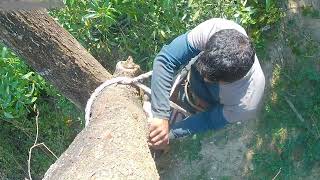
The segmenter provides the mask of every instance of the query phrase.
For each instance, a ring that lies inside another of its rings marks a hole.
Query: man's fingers
[[[149,132],[150,132],[149,136],[148,145],[154,149],[155,148],[161,148],[161,146],[166,146],[168,143],[168,132],[169,126],[168,121],[164,119],[160,119],[154,118],[149,124]]]
[[[150,142],[153,143],[155,143],[159,141],[164,139],[167,134],[168,133],[161,131],[163,132],[161,132],[155,136],[156,137],[151,138]]]
[[[157,136],[157,135],[161,133],[161,129],[159,128],[155,129],[150,132],[149,138],[152,139]]]
[[[164,146],[168,144],[169,140],[168,142],[168,137],[166,134],[165,137],[161,139],[153,144],[155,146],[159,146],[162,145],[160,146],[164,145]]]
[[[153,149],[164,149],[168,146],[169,142],[169,137],[168,135],[166,136],[162,139],[154,143],[150,142],[148,142],[148,146],[152,148]]]

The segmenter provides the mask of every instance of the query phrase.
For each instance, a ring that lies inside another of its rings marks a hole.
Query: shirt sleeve
[[[172,85],[174,73],[179,69],[181,65],[187,64],[190,60],[201,52],[210,38],[214,33],[223,29],[235,29],[246,35],[245,30],[239,25],[232,21],[227,20],[219,18],[213,18],[200,24],[189,32],[180,36],[175,39],[168,45],[163,46],[163,47],[156,57],[154,61],[153,68],[153,73],[151,85],[152,92],[151,95],[151,107],[153,116],[159,118],[165,119],[169,119],[170,113],[170,109],[169,100],[170,92]]]
[[[220,18],[213,18],[203,22],[190,31],[188,35],[188,41],[192,47],[201,51],[205,49],[206,44],[209,40],[212,35],[217,32],[224,29],[234,29],[247,36],[246,32],[243,27],[233,21],[228,20]]]
[[[189,117],[182,121],[180,121],[172,125],[170,131],[170,138],[177,138],[182,137],[187,135],[191,135],[197,133],[205,132],[209,130],[218,129],[223,128],[226,124],[230,123],[224,118],[223,113],[223,106],[219,104],[204,112],[198,113]]]
[[[189,43],[187,39],[187,33],[180,36],[175,39],[168,45],[163,46],[163,47],[156,57],[153,66],[153,72],[151,84],[152,93],[151,94],[151,103],[152,113],[154,117],[165,119],[169,119],[170,113],[170,107],[169,102],[170,92],[172,85],[174,73],[179,69],[182,64],[187,64],[190,59],[196,56],[200,51],[192,47]]]
[[[233,122],[245,121],[250,119],[254,119],[257,115],[261,107],[261,101],[263,97],[265,85],[265,77],[258,60],[257,56],[255,56],[255,61],[250,70],[245,77],[237,82],[225,85],[220,86],[220,94],[219,92],[220,99],[220,103],[224,104],[223,113],[228,122],[235,123]]]

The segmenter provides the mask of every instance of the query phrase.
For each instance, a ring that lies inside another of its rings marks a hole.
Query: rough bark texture
[[[51,17],[48,14],[45,10],[21,11],[0,11],[0,38],[4,44],[11,48],[16,53],[21,57],[34,69],[57,88],[63,94],[79,107],[84,108],[91,92],[100,84],[111,76],[99,63],[95,58],[88,53],[76,40]]]
[[[45,179],[159,179],[155,164],[150,154],[150,151],[147,145],[146,128],[146,119],[136,89],[130,86],[119,85],[110,87],[98,97],[92,109],[92,122],[78,135],[70,146],[50,168],[45,175]],[[80,107],[84,107],[92,91],[101,83],[112,76],[71,36],[71,35],[62,28],[44,11],[40,10],[34,11],[22,11],[0,12],[0,37],[3,42],[19,55],[26,60],[26,62],[48,80],[54,84],[62,93]]]
[[[108,87],[98,98],[93,105],[92,117],[89,126],[84,129],[75,139],[69,147],[54,164],[50,168],[45,175],[44,179],[119,179],[159,179],[156,167],[146,143],[147,139],[147,134],[145,117],[142,110],[140,100],[137,95],[137,91],[133,87],[122,85]]]

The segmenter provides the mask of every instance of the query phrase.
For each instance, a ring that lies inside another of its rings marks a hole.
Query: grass
[[[60,155],[69,145],[77,134],[79,133],[83,126],[82,121],[82,113],[72,104],[69,101],[62,97],[55,99],[42,97],[37,101],[40,114],[39,119],[39,142],[44,142],[55,154]],[[1,173],[5,175],[5,177],[0,177],[0,179],[24,179],[27,175],[27,167],[28,151],[34,141],[36,131],[34,114],[30,113],[28,117],[18,119],[4,120],[0,120],[1,131],[0,132],[0,161]],[[55,160],[55,158],[43,148],[37,148],[33,150],[32,162],[31,162],[33,178],[38,179],[45,173],[48,168]]]
[[[307,6],[303,7],[302,11],[302,15],[305,16],[318,19],[320,18],[320,11],[315,9],[311,6]]]
[[[288,40],[286,45],[290,47],[295,59],[287,60],[285,64],[277,62],[274,69],[270,90],[267,95],[260,123],[258,128],[259,132],[254,143],[254,154],[253,159],[255,170],[252,172],[251,177],[262,177],[259,179],[271,178],[281,169],[278,179],[295,179],[309,176],[313,168],[319,168],[320,132],[319,133],[320,123],[320,110],[319,106],[320,102],[320,74],[317,66],[319,59],[314,58],[318,52],[319,43],[312,40],[308,34],[293,30],[289,33],[284,32]],[[301,121],[285,99],[285,97],[292,103],[304,120],[304,122]],[[297,29],[295,21],[292,21],[287,25]]]
[[[319,74],[312,57],[317,53],[319,45],[304,34],[289,34],[288,44],[297,58],[287,64],[277,63],[274,70],[272,87],[268,93],[259,124],[259,131],[251,144],[253,151],[253,160],[254,170],[249,174],[251,179],[270,179],[281,169],[278,179],[292,179],[299,177],[307,176],[313,168],[319,166],[319,155],[320,145],[319,141],[320,117],[320,92]],[[181,7],[188,6],[184,8],[187,22],[181,20],[179,11],[175,16],[167,13],[163,14],[161,5],[150,1],[154,10],[147,13],[141,10],[134,16],[139,17],[147,24],[143,26],[139,26],[136,19],[130,19],[136,23],[127,23],[131,26],[124,26],[120,23],[116,24],[126,33],[118,33],[114,43],[108,44],[112,50],[120,48],[119,54],[126,52],[135,55],[138,62],[143,64],[144,69],[151,67],[152,59],[162,45],[170,39],[190,28],[203,19],[217,15],[213,8],[220,9],[210,1],[194,2],[191,7],[192,1],[184,1],[180,2]],[[75,136],[83,127],[81,112],[63,97],[42,96],[37,101],[40,117],[40,142],[44,142],[59,156],[72,141]],[[33,143],[35,135],[35,124],[34,115],[31,111],[27,116],[20,119],[0,120],[1,131],[0,136],[0,179],[2,174],[11,179],[22,179],[27,176],[27,153],[29,148]],[[181,159],[190,163],[207,159],[201,155],[201,147],[204,139],[214,136],[213,131],[173,142],[172,152],[177,152],[170,157]],[[54,161],[51,155],[41,148],[33,151],[32,168],[32,173],[35,179],[39,179]],[[256,15],[255,29],[260,33],[260,29],[265,26],[267,22],[271,21],[270,25],[278,20],[279,13],[276,9],[270,16],[261,13]],[[81,16],[74,17],[72,13],[68,14],[64,12],[59,17],[67,17],[61,20],[65,26],[74,25],[80,22],[84,23]],[[207,167],[199,166],[188,179],[208,179]],[[304,124],[299,120],[286,101],[284,96],[288,97],[305,120]],[[74,34],[83,37],[92,32],[92,27],[81,25],[80,28],[88,28],[83,31],[84,35],[78,32],[76,27],[70,27],[68,31],[74,30]],[[258,45],[259,54],[267,57],[269,52],[263,51],[267,43],[261,38]],[[304,11],[304,15],[315,18],[319,18],[319,12],[307,7]],[[194,11],[208,2],[208,7],[200,12],[201,16],[197,20],[193,20]],[[219,13],[232,16],[235,10],[225,7],[228,11]],[[107,58],[110,53],[101,47],[98,52],[102,54]],[[223,138],[216,142],[223,144],[228,140],[223,134]],[[295,22],[288,24],[290,31],[295,28]],[[103,40],[97,43],[91,42],[95,45],[107,45]],[[72,24],[72,19],[68,17],[78,18],[79,22]],[[175,9],[171,13],[175,14],[177,6],[173,6],[166,9]],[[247,11],[241,11],[244,18],[248,15]],[[278,33],[272,33],[268,38],[274,38]],[[119,59],[115,52],[111,53],[116,57],[108,59]],[[232,177],[226,176],[220,179],[232,179]],[[165,31],[166,37],[163,37],[161,30]],[[132,13],[137,13],[132,6]],[[102,23],[91,23],[96,26]],[[184,27],[186,22],[189,27]],[[177,20],[172,20],[173,16]],[[167,21],[176,23],[166,23]]]
[[[211,132],[207,132],[209,133],[204,133],[198,134],[180,139],[175,140],[170,144],[172,144],[171,149],[172,152],[179,152],[176,154],[177,158],[191,162],[191,161],[200,160],[203,158],[201,154],[200,155],[202,139],[203,140],[206,137],[210,136],[213,133]]]
[[[306,177],[317,177],[313,175],[320,167],[320,94],[320,59],[319,52],[320,43],[313,40],[309,34],[299,30],[297,23],[293,20],[284,26],[290,28],[289,32],[284,31],[280,28],[272,34],[282,33],[286,40],[284,46],[288,47],[292,54],[292,57],[287,54],[280,55],[285,58],[292,58],[281,61],[272,60],[274,67],[270,87],[266,93],[263,109],[258,121],[254,136],[248,146],[248,150],[252,155],[252,168],[246,175],[244,179],[271,179],[278,174],[277,179],[300,179]],[[178,168],[182,165],[175,165],[179,162],[184,162],[186,174],[179,174],[188,179],[210,179],[210,176],[216,175],[209,172],[206,164],[213,165],[211,157],[204,157],[201,151],[204,144],[208,142],[208,139],[217,138],[217,136],[237,136],[237,134],[231,134],[219,135],[219,132],[205,134],[195,136],[172,142],[172,146],[169,155],[173,162],[171,166]],[[303,122],[290,106],[288,100],[294,107],[303,119]],[[227,139],[222,137],[217,143],[224,144]],[[270,59],[270,52],[264,52],[265,59]],[[220,179],[233,179],[232,175],[220,177]],[[267,36],[270,41],[275,41],[274,36]],[[165,175],[174,179],[173,175],[169,173]],[[279,53],[285,53],[288,51],[282,51]]]

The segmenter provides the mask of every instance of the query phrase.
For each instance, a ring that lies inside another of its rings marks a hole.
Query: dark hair
[[[217,32],[210,38],[206,45],[203,53],[199,57],[196,63],[196,68],[202,76],[206,78],[210,81],[218,81],[233,82],[240,79],[245,76],[252,66],[254,62],[255,56],[255,51],[253,45],[248,37],[241,33],[236,30],[230,29],[226,29]]]

